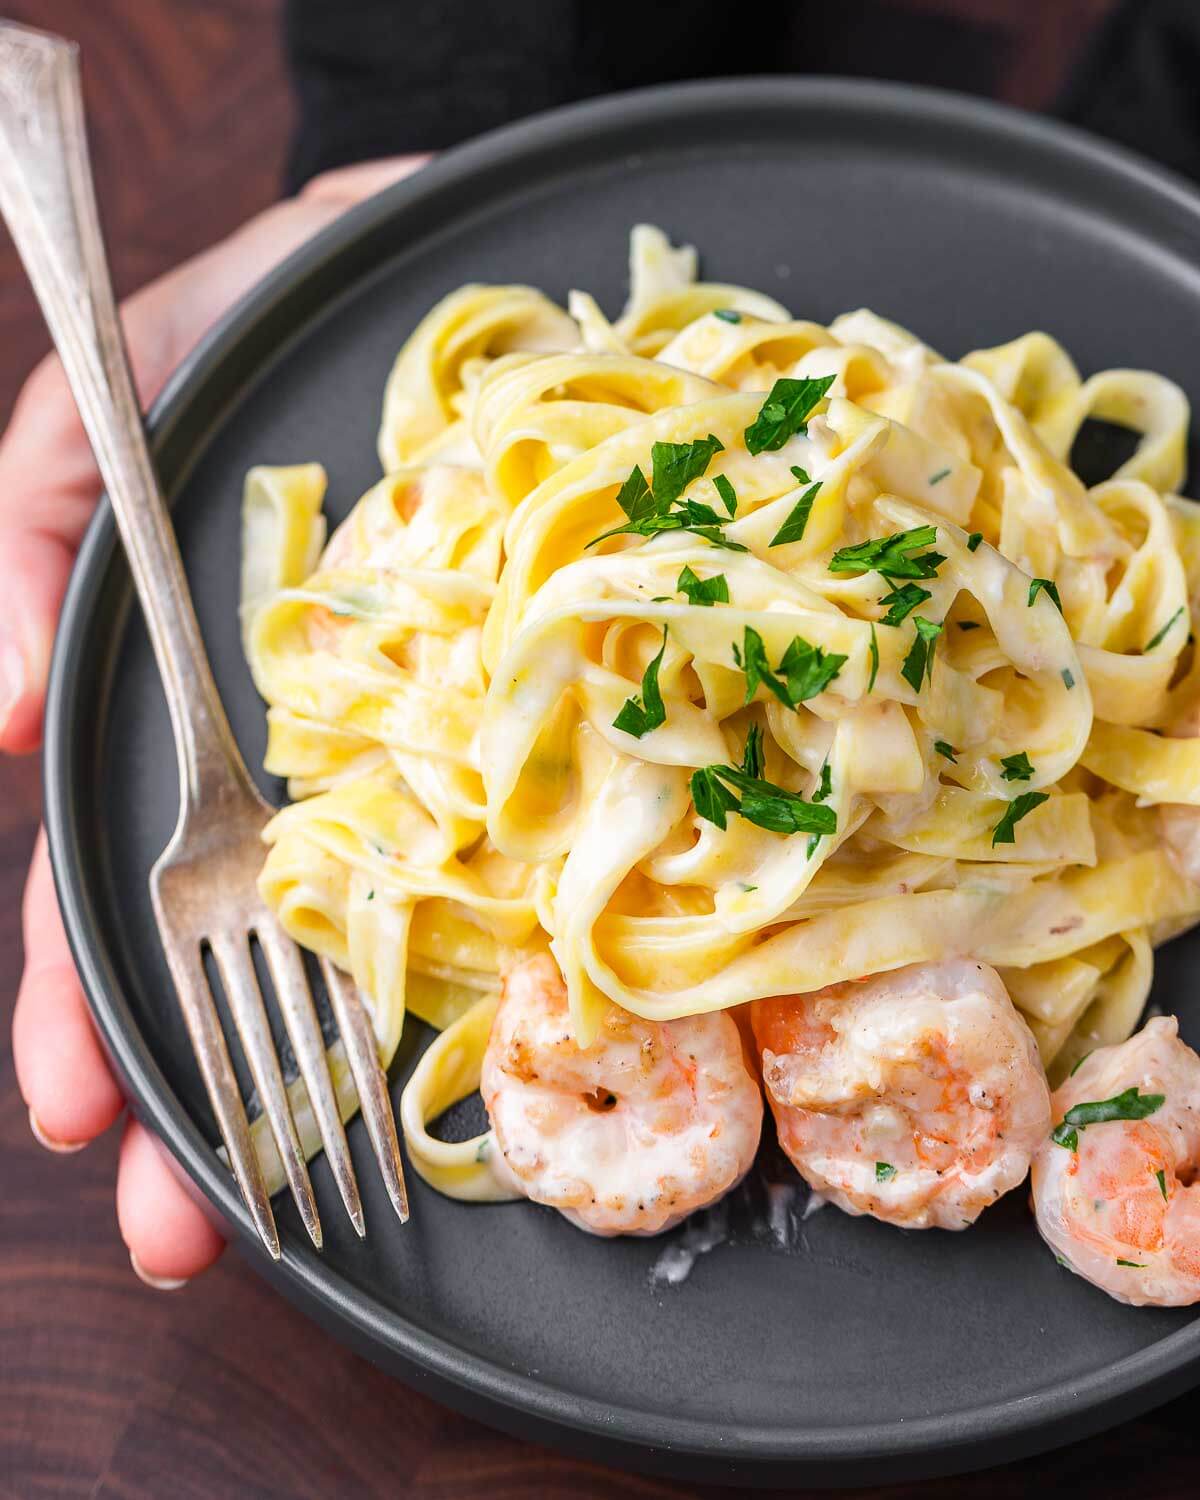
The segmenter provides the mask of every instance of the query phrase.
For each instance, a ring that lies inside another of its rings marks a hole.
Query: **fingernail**
[[[71,1142],[59,1141],[48,1134],[37,1118],[32,1109],[29,1109],[29,1125],[35,1140],[46,1150],[59,1154],[73,1154],[83,1149],[88,1143],[87,1141]],[[3,719],[0,715],[0,728],[3,728]]]
[[[130,1250],[130,1260],[132,1268],[139,1280],[152,1289],[163,1292],[170,1292],[178,1290],[187,1285],[188,1278],[172,1278],[155,1276],[150,1273],[142,1266],[134,1252]]]
[[[0,734],[6,728],[11,712],[25,692],[26,676],[24,659],[17,643],[0,631]]]

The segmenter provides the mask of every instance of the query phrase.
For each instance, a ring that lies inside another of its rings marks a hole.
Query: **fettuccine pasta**
[[[1164,839],[1159,804],[1200,817],[1200,742],[1186,728],[1200,693],[1190,622],[1200,582],[1200,525],[1182,486],[1188,409],[1181,392],[1156,374],[1117,369],[1083,380],[1063,348],[1042,333],[949,362],[904,330],[864,310],[819,326],[751,290],[696,281],[696,255],[643,226],[633,232],[629,305],[614,323],[582,292],[563,311],[530,287],[467,286],[435,306],[403,348],[388,383],[378,446],[385,473],[326,542],[320,466],[254,469],[246,482],[243,623],[247,659],[268,708],[267,770],[287,780],[292,802],[271,822],[261,890],[292,936],[351,972],[370,1008],[384,1062],[395,1054],[408,1011],[440,1030],[402,1111],[412,1159],[425,1178],[458,1197],[508,1197],[487,1136],[450,1146],[425,1133],[430,1118],[475,1086],[505,956],[548,947],[565,981],[572,1033],[586,1046],[612,1003],[649,1022],[693,1016],[921,963],[968,957],[996,966],[1052,1070],[1132,1031],[1147,998],[1154,944],[1196,921],[1200,898],[1176,839]],[[1071,447],[1087,418],[1116,422],[1138,434],[1136,452],[1109,480],[1089,489],[1070,468]]]

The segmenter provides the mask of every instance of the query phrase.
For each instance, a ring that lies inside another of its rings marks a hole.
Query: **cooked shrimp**
[[[867,1214],[904,1227],[961,1229],[1025,1177],[1032,1152],[1049,1130],[1049,1091],[1033,1037],[1014,1008],[998,973],[984,964],[963,960],[916,965],[808,994],[757,1000],[752,1009],[753,1032],[762,1051],[763,1074],[783,1150],[811,1186],[852,1214]]]
[[[1180,873],[1193,882],[1200,884],[1200,808],[1189,804],[1163,803],[1158,806],[1158,819],[1165,843]],[[1200,700],[1174,721],[1164,732],[1168,737],[1189,739],[1200,737]]]
[[[763,1107],[760,1089],[749,1068],[735,1021],[720,1012],[660,1023],[645,1022],[613,1006],[596,1041],[581,1050],[572,1039],[565,988],[554,962],[545,954],[515,964],[504,978],[502,995],[483,1062],[480,1089],[501,1153],[516,1188],[535,1201],[553,1206],[580,1227],[598,1235],[652,1235],[664,1231],[689,1214],[716,1201],[740,1181],[752,1163],[760,1140]]]
[[[1054,1132],[1065,1144],[1047,1136],[1034,1156],[1032,1171],[1033,1203],[1040,1234],[1068,1267],[1120,1301],[1136,1305],[1180,1306],[1200,1301],[1200,1183],[1192,1184],[1200,1161],[1200,1057],[1179,1038],[1176,1018],[1158,1017],[1124,1043],[1091,1052],[1053,1096],[1053,1115],[1064,1127]],[[1102,1101],[1113,1119],[1072,1126],[1067,1111]]]

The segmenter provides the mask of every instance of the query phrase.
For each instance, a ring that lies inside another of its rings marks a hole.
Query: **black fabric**
[[[497,125],[548,107],[610,91],[675,80],[760,73],[838,73],[932,83],[991,95],[1012,60],[1013,29],[904,5],[902,0],[745,0],[514,0],[286,0],[286,45],[299,105],[299,122],[287,173],[292,191],[316,173],[347,163],[400,152],[441,149]],[[1100,29],[1060,102],[1063,116],[1200,179],[1200,0],[1126,0]]]
[[[601,94],[660,82],[761,73],[832,72],[905,79],[990,92],[1007,58],[1005,32],[939,15],[906,10],[887,0],[842,0],[836,5],[795,0],[754,0],[742,5],[723,0],[595,0],[287,0],[285,39],[301,116],[287,173],[291,190],[318,172],[350,162],[395,153],[444,148],[479,132],[552,106]]]
[[[1200,0],[1126,0],[1100,28],[1062,98],[1059,113],[1066,119],[1136,150],[1200,182]]]

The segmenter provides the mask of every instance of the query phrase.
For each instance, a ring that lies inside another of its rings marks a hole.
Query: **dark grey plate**
[[[402,1230],[387,1207],[358,1123],[350,1130],[369,1224],[366,1243],[354,1240],[322,1160],[314,1174],[327,1234],[319,1257],[282,1201],[283,1263],[268,1265],[213,1147],[213,1126],[171,997],[147,898],[147,872],[176,818],[176,771],[164,700],[106,507],[90,529],[66,604],[53,673],[46,752],[48,817],[61,902],[96,1016],[139,1109],[239,1235],[256,1267],[323,1324],[405,1379],[493,1423],[615,1461],[706,1479],[850,1481],[920,1475],[1011,1459],[1123,1419],[1186,1385],[1200,1356],[1200,1327],[1187,1314],[1123,1308],[1060,1269],[1036,1237],[1021,1193],[1013,1193],[968,1234],[905,1233],[826,1209],[792,1231],[790,1251],[772,1245],[761,1180],[734,1207],[734,1241],[703,1257],[681,1287],[651,1287],[661,1242],[592,1240],[546,1209],[455,1205],[415,1183],[412,1222]],[[1200,320],[1200,205],[1184,187],[1136,160],[1046,123],[952,96],[847,82],[739,82],[651,91],[561,111],[483,138],[349,215],[266,280],[185,365],[153,414],[155,446],[217,678],[246,759],[257,767],[264,747],[263,712],[240,656],[236,610],[240,487],[248,465],[319,459],[329,468],[335,520],[376,476],[374,439],[383,384],[397,347],[436,298],[468,279],[530,281],[558,298],[580,285],[616,311],[623,297],[628,226],[645,218],[700,246],[708,275],[762,289],[818,321],[865,302],[953,355],[1042,327],[1060,337],[1085,369],[1145,364],[1200,395],[1194,360]],[[1156,997],[1200,1041],[1195,944],[1176,943],[1161,955]],[[412,1036],[394,1084],[395,1095],[424,1037]]]

